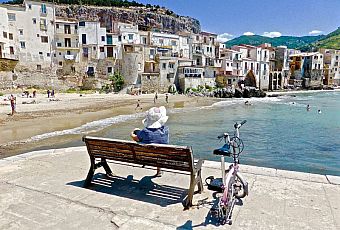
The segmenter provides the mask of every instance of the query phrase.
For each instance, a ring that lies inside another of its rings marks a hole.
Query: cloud
[[[251,36],[256,35],[252,32],[246,32],[242,35],[249,36]]]
[[[264,36],[272,38],[276,37],[280,37],[282,34],[279,32],[264,32],[263,35]]]
[[[217,41],[218,41],[223,43],[228,41],[234,36],[228,33],[224,33],[217,36]]]
[[[323,31],[317,30],[313,30],[309,32],[309,35],[317,35],[323,33]]]

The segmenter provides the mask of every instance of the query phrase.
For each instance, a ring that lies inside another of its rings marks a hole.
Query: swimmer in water
[[[307,111],[310,111],[310,105],[308,103],[306,110],[307,108]]]
[[[320,109],[318,110],[318,114],[321,114],[322,113]]]

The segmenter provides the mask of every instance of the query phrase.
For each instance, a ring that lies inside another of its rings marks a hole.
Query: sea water
[[[240,163],[244,164],[290,170],[323,174],[340,175],[340,92],[328,91],[319,93],[313,92],[275,97],[242,99],[227,99],[216,103],[212,105],[199,108],[177,108],[168,110],[169,119],[167,123],[170,129],[170,144],[192,146],[195,158],[219,161],[219,157],[212,154],[213,150],[222,146],[224,142],[219,142],[217,136],[225,132],[233,134],[233,126],[235,122],[248,121],[240,130],[240,137],[245,145],[240,157]],[[86,134],[112,138],[129,139],[129,133],[136,127],[142,128],[141,121],[145,114],[139,114],[120,116],[92,122],[78,128],[45,134],[31,138],[35,139],[48,138],[55,135],[79,135]],[[79,141],[72,141],[55,147],[62,147],[84,145]],[[244,105],[247,99],[251,105]],[[307,112],[308,103],[311,109]]]

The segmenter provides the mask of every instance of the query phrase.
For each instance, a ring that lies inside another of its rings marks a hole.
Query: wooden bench
[[[187,196],[183,201],[183,205],[186,209],[192,206],[192,201],[196,184],[198,187],[199,194],[203,191],[203,187],[201,175],[201,167],[203,163],[203,160],[199,160],[195,165],[191,147],[157,144],[142,144],[132,141],[120,140],[96,137],[84,136],[83,140],[86,144],[91,163],[90,169],[84,183],[84,187],[88,187],[91,183],[95,170],[103,165],[107,175],[112,175],[112,172],[106,160],[111,160],[115,161],[131,163],[146,166],[151,166],[182,171],[190,172],[190,184]]]

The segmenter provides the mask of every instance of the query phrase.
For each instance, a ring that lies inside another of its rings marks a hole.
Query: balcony
[[[2,53],[1,55],[0,53],[0,58],[8,59],[15,60],[19,60],[19,55],[7,53]]]
[[[64,56],[65,60],[75,60],[75,56],[73,55],[66,55]]]

